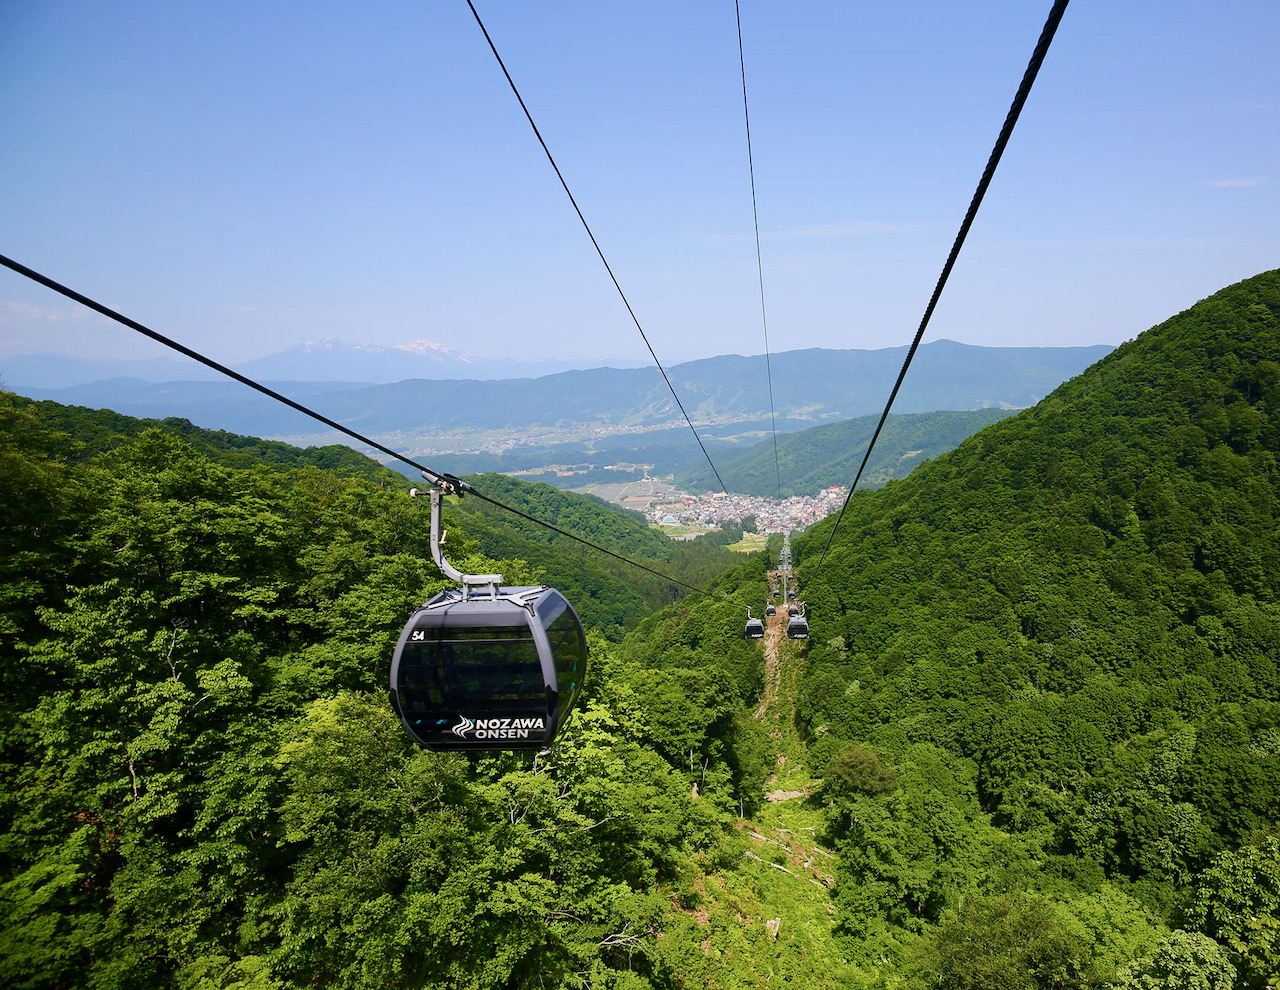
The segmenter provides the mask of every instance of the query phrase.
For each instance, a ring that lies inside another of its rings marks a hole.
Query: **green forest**
[[[4,786],[0,848],[0,981],[19,988],[733,988],[1260,990],[1280,984],[1280,271],[1232,286],[1128,342],[1032,408],[994,423],[911,473],[853,497],[836,533],[831,519],[790,540],[811,639],[742,639],[746,605],[764,606],[777,553],[730,555],[727,534],[676,545],[601,502],[491,474],[470,479],[480,491],[667,574],[642,572],[467,497],[446,505],[450,558],[460,569],[555,585],[573,600],[589,630],[591,662],[579,707],[550,753],[443,754],[414,748],[386,700],[391,653],[410,610],[447,584],[430,560],[426,500],[409,498],[406,479],[339,447],[311,450],[0,394],[0,700]]]

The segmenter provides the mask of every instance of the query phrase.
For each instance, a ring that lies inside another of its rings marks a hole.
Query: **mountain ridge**
[[[318,393],[313,383],[278,383],[285,395],[305,390],[310,404],[328,416],[367,433],[410,435],[452,430],[507,429],[535,425],[551,429],[574,425],[653,429],[682,422],[680,414],[657,368],[571,370],[539,378],[495,381],[411,379],[384,385],[355,385]],[[1066,348],[987,348],[936,340],[921,346],[894,411],[902,412],[1029,406],[1112,349],[1106,345]],[[56,389],[9,386],[27,397],[76,405],[105,407],[131,415],[156,418],[182,416],[206,427],[269,437],[294,437],[318,432],[301,415],[233,382],[155,383],[114,381]],[[778,428],[785,431],[878,412],[899,370],[906,347],[870,351],[813,349],[779,352],[770,358]],[[729,355],[675,365],[667,372],[695,423],[732,422],[770,417],[765,357]]]

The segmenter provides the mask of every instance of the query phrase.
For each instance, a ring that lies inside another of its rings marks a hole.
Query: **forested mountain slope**
[[[766,559],[751,556],[696,595],[646,616],[620,645],[591,630],[592,658],[580,708],[552,754],[473,757],[414,751],[386,703],[387,662],[407,611],[444,582],[427,561],[425,507],[398,488],[309,466],[233,468],[155,429],[70,464],[61,435],[30,405],[0,395],[0,822],[0,980],[13,987],[708,988],[1074,988],[1260,990],[1280,972],[1280,675],[1277,447],[1280,443],[1280,274],[1270,273],[1232,287],[1131,342],[1033,408],[990,427],[905,479],[854,498],[825,562],[820,559],[831,521],[793,542],[813,634],[806,649],[776,637],[771,669],[759,644],[741,639],[745,608],[767,598]],[[454,563],[523,580],[552,565],[543,536],[519,535],[465,500],[451,520]],[[591,529],[602,507],[515,487],[509,495]],[[647,536],[628,523],[603,534],[643,553]],[[795,733],[776,705],[795,692]]]
[[[1258,987],[1280,973],[1277,822],[1280,804],[1280,273],[1269,272],[1224,290],[1130,342],[1026,412],[983,430],[956,450],[879,492],[855,497],[823,563],[830,520],[798,540],[796,556],[814,631],[799,713],[816,763],[840,753],[860,753],[863,764],[833,796],[845,816],[834,829],[842,846],[840,904],[849,930],[902,935],[943,920],[941,941],[982,924],[994,931],[1027,908],[1028,892],[1046,892],[1059,902],[1055,921],[1065,933],[1106,904],[1138,903],[1176,925],[1215,936],[1229,950],[1242,986]],[[872,787],[878,771],[890,766],[919,780],[911,789]]]
[[[149,430],[157,429],[179,437],[215,462],[229,467],[250,468],[261,465],[284,467],[310,466],[355,474],[377,481],[388,481],[396,478],[375,461],[342,444],[302,448],[279,442],[198,427],[185,418],[141,419],[104,409],[92,409],[45,400],[34,403],[44,430],[61,432],[65,438],[58,455],[68,463],[80,463],[108,453]],[[25,402],[15,395],[10,401],[21,407]]]
[[[764,756],[745,712],[759,683],[757,651],[716,631],[737,621],[739,601],[716,603],[712,654],[684,658],[665,686],[689,683],[678,712],[649,690],[657,671],[615,662],[596,628],[582,710],[552,760],[525,754],[472,759],[414,751],[385,700],[391,649],[410,609],[445,583],[429,560],[425,504],[399,487],[308,466],[230,467],[160,428],[96,434],[75,414],[50,424],[40,407],[0,392],[0,982],[15,987],[537,986],[682,982],[684,942],[672,953],[656,952],[656,935],[683,917],[670,898],[692,898],[697,865],[730,843],[730,808],[758,803]],[[504,480],[504,495],[586,529],[604,544],[642,554],[656,549],[642,526],[597,502]],[[503,571],[513,583],[530,583],[556,562],[482,558],[464,527],[455,527],[449,558],[465,571]],[[555,546],[467,509],[474,530],[544,552]],[[597,586],[574,602],[591,622],[594,591],[606,607],[622,593]],[[690,802],[690,753],[697,753],[704,798]],[[79,449],[62,425],[74,426],[100,453]]]

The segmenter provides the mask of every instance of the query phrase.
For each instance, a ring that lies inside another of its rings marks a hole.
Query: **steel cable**
[[[576,200],[493,41],[471,0],[466,0],[476,22],[480,29],[547,158],[632,320],[640,334],[654,362],[661,374],[723,491],[727,489],[698,432],[694,426],[666,370],[658,358],[654,349]]]
[[[857,472],[829,534],[820,557],[818,567],[822,565],[858,483],[867,465],[870,455],[924,334],[956,260],[1046,55],[1069,1],[1055,0],[990,156],[924,313],[919,326]]]
[[[357,441],[423,473],[426,478],[448,480],[478,499],[622,562],[699,594],[710,595],[707,590],[694,586],[635,561],[596,543],[546,522],[484,494],[465,482],[450,475],[432,471],[416,461],[194,350],[8,257],[0,255],[0,264],[90,309],[304,414]]]
[[[735,0],[735,10],[742,90],[744,118],[754,227],[761,314],[765,352],[776,482],[777,497],[781,500],[780,460],[779,456],[775,405],[771,369],[771,357],[768,334],[766,305],[756,187],[745,69],[745,61],[739,0]]]

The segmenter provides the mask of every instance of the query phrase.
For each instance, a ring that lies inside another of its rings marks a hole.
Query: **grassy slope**
[[[805,656],[803,643],[785,638],[786,615],[780,614],[767,620],[766,638],[760,643],[765,655],[766,681],[755,717],[768,728],[776,769],[765,785],[769,798],[754,817],[739,820],[736,844],[722,862],[693,881],[699,900],[685,906],[684,919],[662,951],[678,955],[681,968],[709,987],[746,988],[791,985],[817,988],[847,986],[873,974],[860,972],[845,959],[844,948],[835,935],[836,909],[831,897],[836,855],[819,844],[823,813],[806,799],[817,783],[807,769],[807,752],[795,725],[796,692]]]

